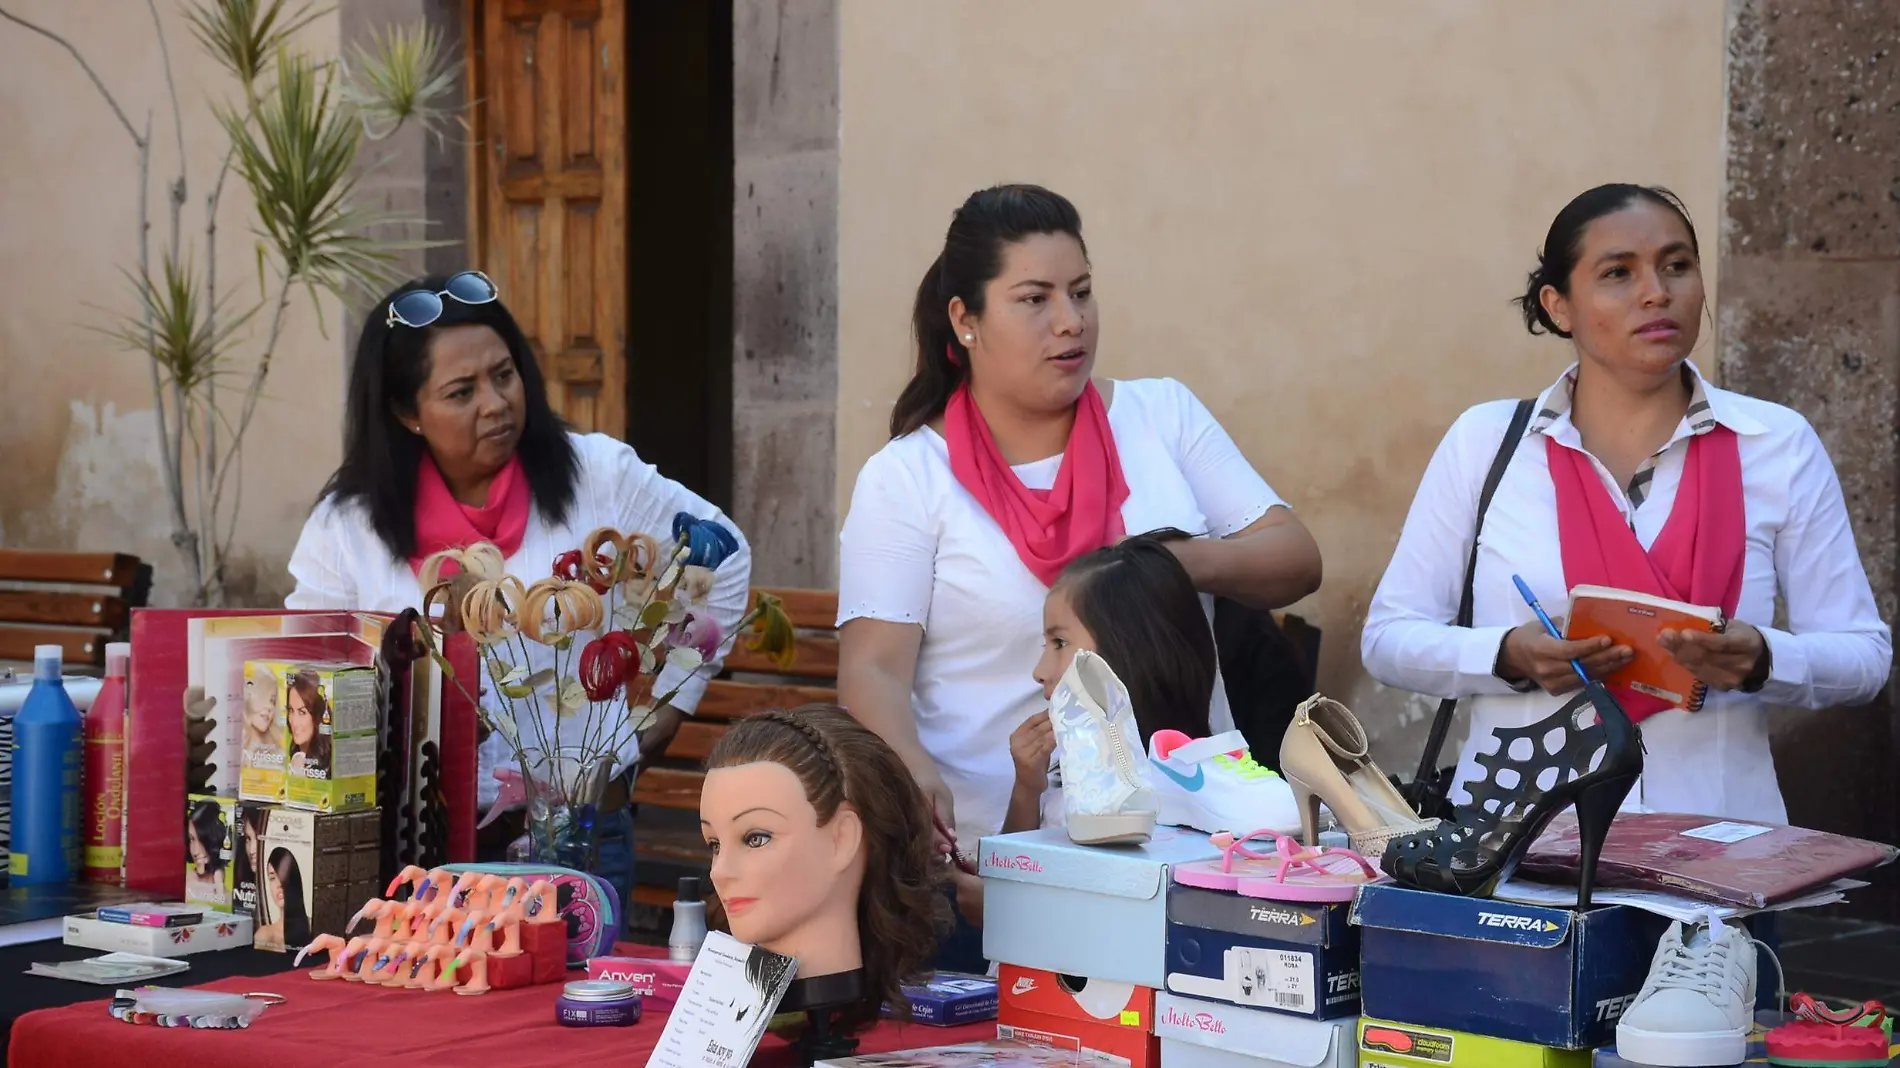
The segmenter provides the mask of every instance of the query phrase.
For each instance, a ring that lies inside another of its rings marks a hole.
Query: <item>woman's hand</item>
[[[1050,715],[1047,711],[1033,714],[1014,730],[1009,739],[1010,753],[1015,766],[1015,788],[1038,796],[1047,788],[1050,759],[1056,747],[1056,740]]]
[[[953,877],[957,910],[971,927],[981,928],[983,922],[983,879],[979,876],[968,874],[960,870],[954,870]]]
[[[1713,690],[1742,690],[1746,684],[1758,678],[1765,680],[1769,668],[1767,643],[1760,630],[1745,622],[1731,621],[1722,633],[1666,629],[1658,632],[1658,642],[1674,659]]]
[[[1610,637],[1601,636],[1575,641],[1554,638],[1545,632],[1540,622],[1530,622],[1513,629],[1506,634],[1498,657],[1499,675],[1509,681],[1531,680],[1549,694],[1560,695],[1580,689],[1583,684],[1570,665],[1571,660],[1578,660],[1592,679],[1599,679],[1626,666],[1634,656],[1628,646],[1612,646]]]
[[[669,704],[655,709],[653,721],[639,734],[639,763],[642,768],[650,766],[661,757],[676,735],[685,715],[681,711]]]

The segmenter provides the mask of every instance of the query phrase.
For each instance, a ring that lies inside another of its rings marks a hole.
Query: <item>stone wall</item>
[[[1862,557],[1885,619],[1895,618],[1897,572],[1896,415],[1900,415],[1900,70],[1900,0],[1730,0],[1729,11],[1727,166],[1720,293],[1723,380],[1728,387],[1795,407],[1815,425],[1838,469]],[[1867,708],[1783,712],[1774,727],[1777,768],[1792,822],[1890,842],[1900,838],[1900,800],[1895,771],[1900,752],[1900,718],[1889,693]],[[1900,920],[1900,890],[1891,874],[1854,900],[1854,912]]]
[[[733,516],[752,539],[757,584],[835,587],[835,507],[838,346],[839,59],[837,0],[737,0],[733,22],[734,253],[733,276]]]

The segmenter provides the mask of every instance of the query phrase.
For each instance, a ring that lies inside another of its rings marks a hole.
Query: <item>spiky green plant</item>
[[[283,51],[297,32],[329,12],[329,8],[314,10],[308,3],[293,4],[286,0],[200,0],[185,6],[185,15],[199,43],[248,89],[260,81],[275,58]]]
[[[370,47],[357,46],[345,87],[346,99],[358,110],[366,137],[379,141],[405,124],[413,123],[437,132],[448,111],[435,104],[453,91],[458,68],[443,61],[443,41],[439,29],[432,25],[397,25],[372,33]]]

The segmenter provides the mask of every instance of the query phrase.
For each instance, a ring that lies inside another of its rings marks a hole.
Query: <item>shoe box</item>
[[[980,839],[980,872],[984,879],[983,953],[988,959],[1051,972],[1159,989],[1164,985],[1167,893],[1172,864],[1219,858],[1219,852],[1202,832],[1158,826],[1148,844],[1125,846],[1077,846],[1060,826],[1037,830]]]
[[[1315,1021],[1234,1005],[1186,998],[1163,992],[1155,998],[1155,1027],[1163,1063],[1170,1068],[1351,1068],[1358,1063],[1356,1045],[1357,1017]]]
[[[1360,930],[1349,923],[1350,903],[1306,904],[1262,899],[1226,892],[1176,885],[1167,893],[1166,990],[1173,994],[1325,1020],[1358,1015],[1360,1009]]]
[[[1132,1068],[1160,1068],[1160,1052],[1155,1030],[1156,989],[1128,983],[1086,978],[1002,963],[997,976],[997,1039],[1060,1049],[1087,1050],[1126,1060]]]
[[[1360,927],[1362,1010],[1369,1016],[1567,1050],[1585,1050],[1613,1043],[1616,1020],[1640,991],[1667,919],[1624,906],[1604,906],[1583,912],[1421,891],[1389,884],[1362,886],[1352,907],[1352,922]]]
[[[1592,1053],[1588,1050],[1560,1049],[1443,1028],[1421,1026],[1365,1016],[1358,1020],[1357,1065],[1361,1068],[1592,1068]]]

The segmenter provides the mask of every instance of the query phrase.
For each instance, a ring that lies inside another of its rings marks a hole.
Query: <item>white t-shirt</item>
[[[530,584],[550,575],[556,555],[579,547],[589,532],[604,526],[624,533],[643,532],[665,543],[671,540],[673,516],[681,512],[717,520],[736,536],[738,551],[718,568],[706,606],[728,635],[743,616],[750,598],[750,552],[744,533],[715,507],[642,460],[630,445],[604,434],[570,435],[581,468],[567,523],[550,527],[537,508],[531,515],[518,550],[506,560],[507,572]],[[422,589],[409,561],[395,558],[370,525],[367,511],[356,501],[340,504],[328,498],[317,505],[305,525],[288,565],[297,586],[285,601],[291,610],[356,610],[392,612],[421,607]],[[490,805],[498,791],[491,769],[515,762],[506,740],[497,732],[481,748],[477,800]],[[553,745],[557,738],[551,711],[541,715],[539,723],[517,722],[523,746]],[[717,664],[684,685],[671,703],[685,713],[694,711]],[[532,671],[554,666],[551,649],[531,645]],[[682,674],[669,666],[656,679],[655,693],[666,693]],[[637,755],[637,739],[625,737],[619,749],[623,764],[631,764]],[[517,719],[533,715],[529,705],[517,702]],[[485,694],[484,706],[499,712],[494,694]],[[563,735],[561,745],[575,744]]]
[[[1024,565],[1002,529],[956,480],[943,436],[927,427],[892,441],[866,462],[858,477],[841,538],[839,624],[864,617],[925,627],[911,699],[921,745],[935,760],[955,799],[958,842],[968,846],[1001,828],[1014,779],[1007,736],[1030,715],[1047,707],[1033,674],[1042,645],[1042,609],[1048,590]],[[1107,413],[1129,492],[1121,513],[1129,535],[1171,526],[1195,535],[1228,536],[1252,524],[1282,501],[1242,455],[1226,432],[1187,387],[1172,378],[1116,382]],[[1051,488],[1062,463],[1059,455],[1013,468],[1027,488]],[[1216,733],[1233,726],[1223,688],[1217,677],[1209,716]],[[1202,596],[1211,621],[1212,598]]]
[[[1771,755],[1769,722],[1775,706],[1816,709],[1868,701],[1884,686],[1891,662],[1891,642],[1861,565],[1837,475],[1817,435],[1801,415],[1784,406],[1711,387],[1691,368],[1713,420],[1691,408],[1660,453],[1639,502],[1592,456],[1592,464],[1643,546],[1653,545],[1674,507],[1694,426],[1720,423],[1738,436],[1747,528],[1743,586],[1735,617],[1759,628],[1772,655],[1771,675],[1759,694],[1712,690],[1700,712],[1666,710],[1642,722],[1646,770],[1624,806],[1780,824],[1787,818]],[[1494,729],[1526,727],[1553,713],[1565,700],[1539,691],[1517,692],[1492,672],[1505,633],[1536,618],[1513,586],[1512,575],[1521,576],[1553,617],[1566,611],[1569,587],[1563,569],[1546,438],[1581,452],[1581,436],[1570,417],[1568,396],[1571,371],[1539,397],[1530,431],[1521,439],[1486,514],[1475,573],[1472,628],[1453,627],[1481,489],[1516,403],[1498,400],[1470,408],[1448,431],[1426,469],[1388,569],[1371,603],[1362,636],[1362,656],[1368,672],[1385,684],[1438,697],[1469,697],[1472,730],[1460,753],[1454,802],[1467,803],[1465,784],[1483,775],[1475,755],[1495,751]],[[1775,628],[1777,594],[1786,605],[1786,629]]]

